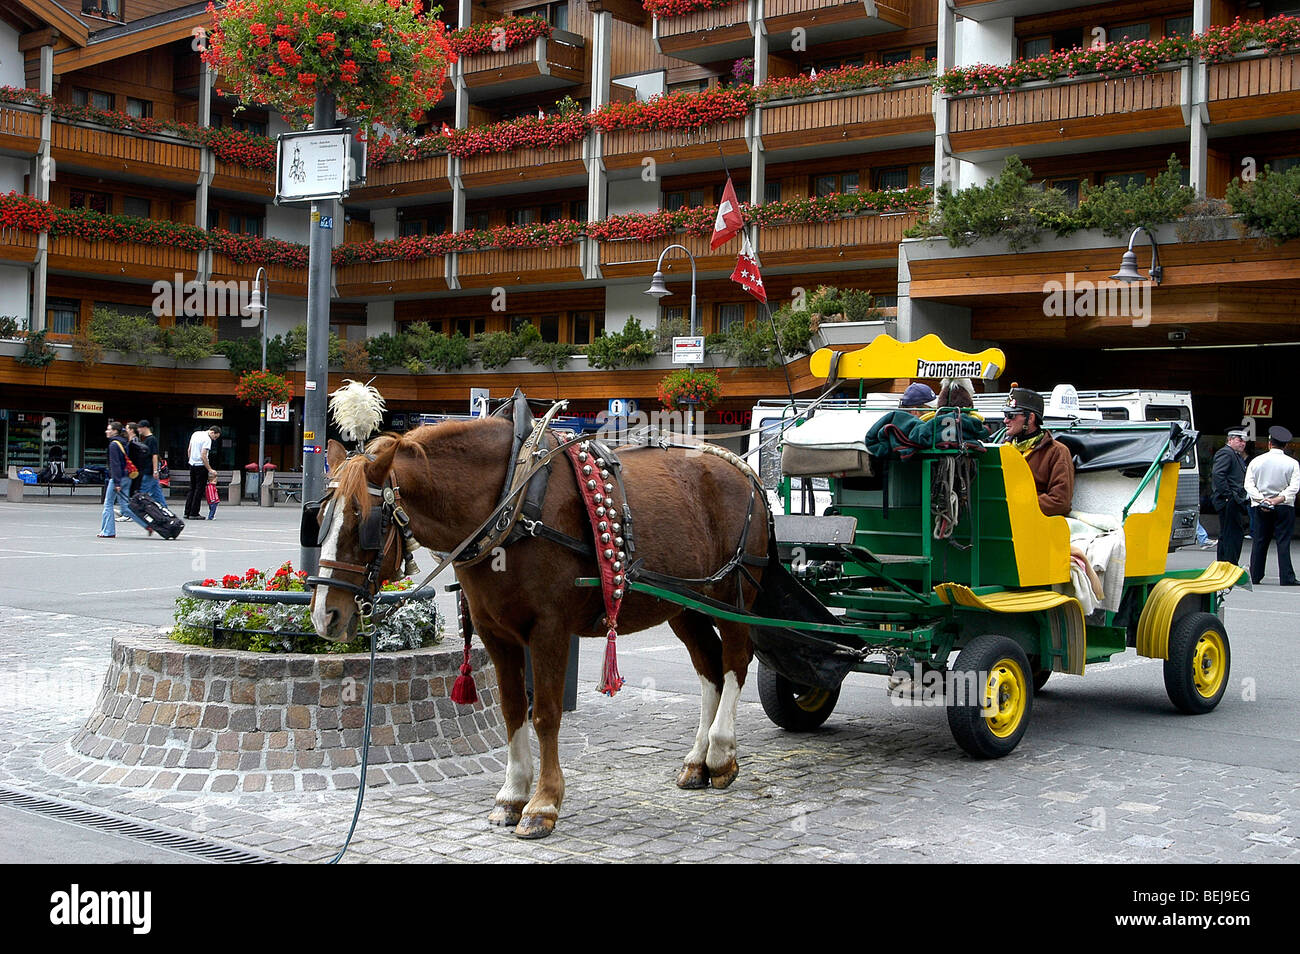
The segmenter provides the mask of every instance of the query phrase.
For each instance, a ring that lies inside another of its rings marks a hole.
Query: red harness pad
[[[616,488],[611,473],[605,466],[605,461],[590,452],[588,443],[583,442],[565,449],[573,465],[578,486],[592,526],[598,571],[608,627],[604,670],[599,691],[612,696],[626,682],[617,671],[615,642],[618,612],[624,595],[626,555],[623,546],[622,526],[625,518],[612,496]]]

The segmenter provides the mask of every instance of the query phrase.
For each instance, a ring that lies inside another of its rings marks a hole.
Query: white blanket
[[[1124,532],[1118,519],[1110,515],[1072,511],[1067,518],[1071,536],[1071,545],[1083,551],[1088,561],[1102,582],[1103,596],[1099,602],[1095,600],[1083,569],[1071,565],[1071,583],[1058,585],[1058,591],[1068,593],[1079,599],[1086,616],[1098,606],[1112,612],[1118,611],[1125,572],[1125,549]]]

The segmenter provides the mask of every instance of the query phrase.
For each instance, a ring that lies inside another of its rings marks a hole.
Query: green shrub
[[[166,336],[166,353],[179,364],[193,364],[215,353],[215,331],[206,325],[198,324],[183,324],[174,326]]]
[[[38,332],[29,332],[25,338],[26,351],[14,358],[21,365],[41,369],[45,368],[56,359],[55,351],[45,342],[46,332],[43,330]]]
[[[554,371],[566,367],[572,353],[572,346],[566,343],[537,341],[528,346],[524,356],[533,364]]]
[[[622,330],[600,336],[588,346],[587,354],[591,368],[611,370],[646,363],[656,353],[655,331],[641,328],[640,320],[630,315],[627,323]]]
[[[148,364],[149,355],[163,353],[163,336],[156,320],[152,317],[125,315],[104,306],[93,309],[88,332],[88,337],[106,351],[116,351],[126,354],[133,354],[141,365]]]
[[[1300,165],[1282,172],[1273,172],[1266,166],[1264,172],[1253,182],[1243,182],[1235,177],[1228,187],[1225,199],[1235,212],[1243,217],[1244,224],[1249,228],[1257,230],[1278,243],[1300,237]]]
[[[0,315],[0,338],[5,339],[15,339],[20,338],[25,328],[25,323],[20,319],[15,316],[4,315]]]
[[[472,342],[471,352],[485,370],[503,367],[513,358],[522,357],[527,349],[527,345],[520,336],[512,332],[493,332],[477,336]]]
[[[842,292],[843,314],[845,320],[854,322],[867,321],[878,321],[883,319],[884,315],[869,291],[853,289],[847,289]],[[786,341],[786,333],[782,331],[782,340]]]
[[[674,337],[688,336],[690,332],[689,318],[682,318],[661,318],[654,330],[655,340],[655,353],[670,353]]]
[[[379,335],[368,338],[366,344],[371,369],[377,371],[392,367],[404,366],[408,358],[415,356],[413,350],[409,348],[406,336],[401,334],[395,335],[385,332]]]
[[[470,363],[470,341],[458,332],[450,336],[436,334],[420,350],[419,355],[421,359],[435,369],[445,371],[456,370]]]
[[[1096,229],[1111,237],[1126,237],[1138,226],[1151,228],[1159,224],[1178,220],[1197,199],[1195,190],[1182,184],[1182,166],[1176,157],[1170,156],[1166,169],[1152,181],[1140,184],[1130,183],[1123,186],[1113,182],[1100,187],[1083,190],[1079,206],[1072,216],[1067,217],[1075,222],[1077,228]]]

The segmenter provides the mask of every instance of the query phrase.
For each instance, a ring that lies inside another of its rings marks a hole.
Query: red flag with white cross
[[[745,221],[740,211],[740,205],[731,178],[728,177],[715,220],[710,249],[716,250],[741,231]]]
[[[731,280],[741,285],[747,292],[760,301],[766,303],[767,297],[757,260],[747,235],[743,239],[743,245],[738,257],[736,266],[731,276]]]

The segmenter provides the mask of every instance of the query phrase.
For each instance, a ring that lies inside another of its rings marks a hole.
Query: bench
[[[88,496],[92,493],[98,497],[103,498],[105,485],[101,483],[79,482],[70,479],[53,482],[40,482],[33,484],[26,483],[17,476],[16,469],[11,467],[11,472],[7,478],[6,493],[7,500],[15,502],[20,501],[26,496],[35,496],[38,491],[44,491],[46,497],[50,498],[54,489],[68,489],[68,496]]]
[[[221,494],[221,502],[232,505],[240,505],[241,498],[242,472],[233,470],[217,470],[217,485],[225,490]],[[190,477],[189,468],[172,467],[170,477],[170,485],[166,490],[167,495],[185,497],[190,489]]]
[[[273,506],[278,502],[293,501],[297,503],[301,503],[303,476],[302,472],[292,472],[270,471],[266,473],[266,491],[263,496],[263,506]]]

